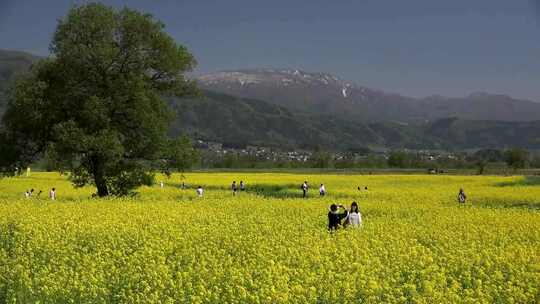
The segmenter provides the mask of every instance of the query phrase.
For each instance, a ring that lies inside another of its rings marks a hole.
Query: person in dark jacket
[[[467,196],[466,195],[463,189],[462,188],[459,190],[458,197],[458,202],[462,204],[465,204]]]
[[[240,181],[240,191],[245,191],[246,189],[245,183],[242,181]]]
[[[237,191],[237,186],[236,181],[233,181],[232,186],[231,184],[231,188],[233,195],[234,196],[235,196]]]
[[[339,229],[341,226],[341,221],[348,216],[348,212],[344,206],[340,205],[332,204],[328,213],[328,228],[330,231]],[[342,209],[343,211],[341,214],[338,209]]]

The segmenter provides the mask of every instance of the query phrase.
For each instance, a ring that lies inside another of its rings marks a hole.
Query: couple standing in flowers
[[[351,205],[350,210],[348,210],[342,205],[332,204],[329,209],[328,216],[328,228],[330,231],[349,226],[354,227],[360,227],[362,224],[362,217],[357,203],[353,201]],[[339,209],[343,210],[341,213]],[[342,226],[342,220],[344,221]]]

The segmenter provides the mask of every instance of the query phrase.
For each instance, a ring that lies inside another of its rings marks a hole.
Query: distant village
[[[301,162],[307,162],[313,159],[317,152],[308,150],[299,149],[288,151],[281,150],[274,147],[255,146],[249,145],[243,148],[233,147],[227,147],[222,143],[202,140],[200,139],[194,142],[194,147],[204,152],[213,154],[217,156],[225,157],[229,155],[240,157],[256,159],[260,161],[269,161],[276,162],[280,161]],[[361,160],[370,157],[377,157],[386,160],[390,159],[391,149],[380,148],[376,149],[371,149],[365,152],[335,152],[329,153],[334,161],[341,161],[347,159]],[[421,161],[458,160],[466,157],[467,153],[455,153],[438,150],[403,150],[406,152],[415,153]]]

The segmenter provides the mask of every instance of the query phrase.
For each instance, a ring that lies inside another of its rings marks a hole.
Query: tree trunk
[[[100,197],[104,197],[109,195],[108,189],[103,176],[94,175],[95,182],[97,189],[99,198]]]
[[[108,187],[107,186],[104,175],[102,162],[96,157],[94,157],[92,161],[93,167],[93,171],[94,181],[97,189],[97,193],[99,197],[104,197],[109,195]]]

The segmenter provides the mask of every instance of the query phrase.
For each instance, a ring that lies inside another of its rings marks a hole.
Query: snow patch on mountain
[[[219,72],[217,73],[204,75],[197,78],[204,83],[209,84],[214,84],[222,82],[234,83],[236,82],[243,86],[249,84],[255,84],[260,82],[264,80],[263,77],[256,74],[252,74],[240,72]]]
[[[345,87],[343,87],[342,90],[342,94],[344,98],[347,98],[348,96],[347,88]]]
[[[220,86],[230,89],[237,87],[241,88],[250,85],[261,85],[292,88],[298,86],[305,90],[308,86],[314,89],[322,86],[326,87],[330,90],[337,90],[341,98],[364,100],[369,100],[373,94],[378,94],[378,92],[370,89],[365,88],[343,80],[331,74],[325,73],[312,73],[297,69],[260,69],[251,69],[224,71],[203,75],[198,77],[198,81],[203,85],[210,86]]]

